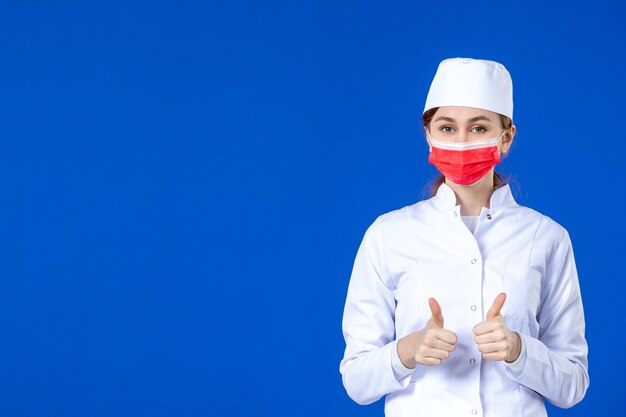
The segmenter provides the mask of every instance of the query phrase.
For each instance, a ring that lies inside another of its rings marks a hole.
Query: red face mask
[[[497,138],[468,142],[449,142],[430,139],[432,147],[428,162],[436,166],[439,171],[449,180],[457,184],[464,185],[471,185],[481,180],[489,171],[496,164],[501,162],[500,154],[497,145],[497,143],[506,131]]]

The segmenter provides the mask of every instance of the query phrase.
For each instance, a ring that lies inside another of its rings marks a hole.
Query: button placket
[[[470,263],[473,265],[477,264],[477,258],[474,258],[470,260]],[[477,306],[475,305],[471,305],[470,309],[472,310],[470,311],[475,311],[477,310]]]

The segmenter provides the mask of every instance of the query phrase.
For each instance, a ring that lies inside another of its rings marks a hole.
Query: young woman
[[[544,399],[560,407],[571,407],[582,399],[589,385],[583,308],[572,247],[567,230],[548,217],[516,203],[507,184],[493,169],[507,153],[514,137],[512,83],[508,71],[497,62],[464,58],[442,60],[429,91],[422,119],[430,152],[429,159],[443,174],[430,199],[379,216],[367,230],[357,253],[349,285],[343,319],[346,351],[339,367],[348,395],[359,404],[369,404],[385,396],[385,414],[390,417],[508,416],[546,416]]]

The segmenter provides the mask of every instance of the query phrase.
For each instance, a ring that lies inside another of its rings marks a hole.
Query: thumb
[[[444,319],[442,313],[441,308],[437,301],[433,298],[429,298],[429,306],[432,314],[431,319],[436,325],[442,328],[443,328],[444,324]]]
[[[487,320],[490,320],[499,315],[500,315],[500,311],[504,304],[506,299],[506,293],[500,293],[496,298],[493,303],[491,307],[487,313]]]

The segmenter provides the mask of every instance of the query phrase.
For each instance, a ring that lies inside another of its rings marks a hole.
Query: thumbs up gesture
[[[519,334],[508,330],[504,323],[504,320],[500,312],[506,300],[506,293],[500,293],[496,298],[493,303],[487,314],[486,321],[479,323],[473,328],[474,338],[476,344],[484,359],[493,360],[504,360],[507,362],[513,362],[519,357],[521,346],[521,342]]]
[[[412,333],[399,340],[397,349],[401,360],[406,367],[410,368],[414,368],[418,363],[424,365],[438,365],[454,351],[457,340],[456,334],[443,328],[444,324],[444,320],[441,309],[438,303],[434,298],[429,298],[429,305],[431,312],[431,316],[426,325],[422,330]]]

